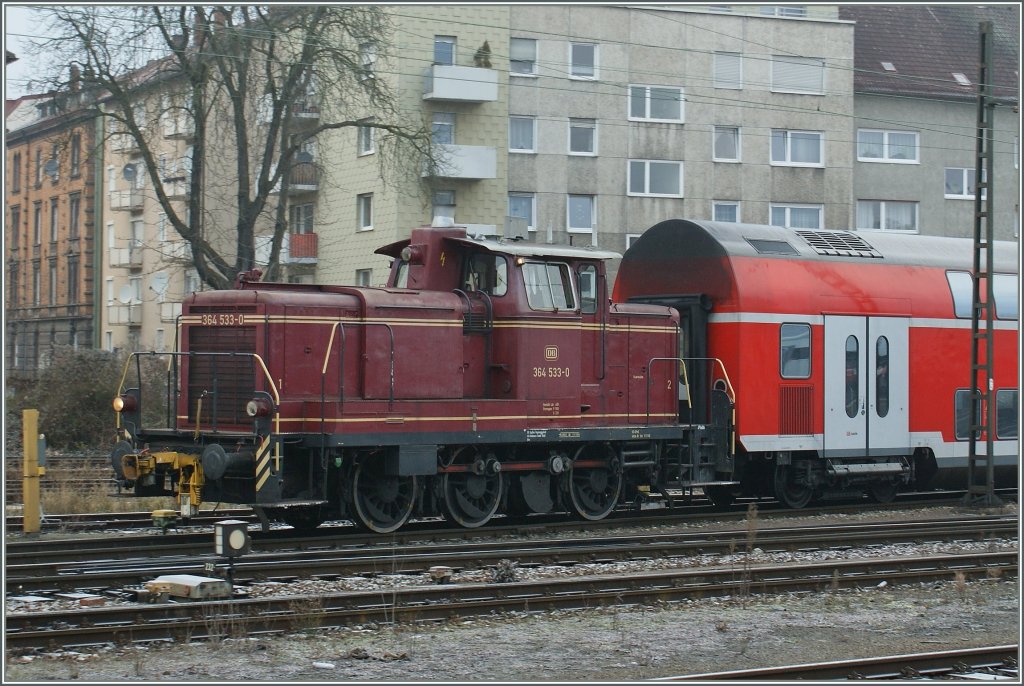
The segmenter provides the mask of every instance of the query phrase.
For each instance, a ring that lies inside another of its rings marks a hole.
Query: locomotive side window
[[[996,391],[996,437],[1000,439],[1018,439],[1018,390],[1012,389]]]
[[[1018,318],[1018,304],[1017,300],[1018,288],[1018,279],[1016,275],[1008,274],[994,274],[993,286],[994,299],[996,307],[995,316],[1000,319],[1014,320]]]
[[[578,278],[580,293],[581,309],[582,313],[591,314],[595,313],[597,309],[598,294],[597,293],[597,280],[596,267],[593,265],[583,265],[578,272]]]
[[[845,367],[846,385],[846,412],[848,417],[853,418],[857,416],[859,401],[859,374],[860,370],[859,359],[859,343],[856,337],[851,335],[846,338],[846,363]]]
[[[947,273],[947,279],[953,299],[954,309],[955,316],[959,318],[970,318],[973,297],[972,290],[973,281],[969,272],[951,271]]]
[[[811,370],[810,355],[811,327],[805,324],[782,324],[780,328],[780,375],[784,378],[809,378]]]
[[[575,298],[568,265],[561,263],[550,263],[528,262],[522,266],[528,302],[531,309],[549,311],[575,309]]]
[[[883,336],[878,338],[876,342],[875,371],[876,375],[875,394],[876,413],[880,417],[887,417],[889,406],[889,346],[888,339]]]
[[[962,440],[968,440],[970,436],[970,391],[965,389],[955,391],[955,438]],[[981,422],[981,404],[979,399],[975,403],[977,421]],[[976,433],[976,437],[980,437],[980,431]]]
[[[403,260],[399,262],[399,263],[394,282],[393,287],[398,288],[406,288],[408,283],[409,263]]]
[[[466,291],[482,291],[494,296],[504,296],[507,291],[507,263],[504,257],[485,253],[473,254],[467,261],[465,276],[463,280],[463,284]]]

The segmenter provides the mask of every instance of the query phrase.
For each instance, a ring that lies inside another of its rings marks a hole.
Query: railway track
[[[698,597],[807,592],[854,587],[949,580],[955,576],[970,580],[1018,573],[1018,553],[1006,552],[798,564],[753,565],[740,570],[734,568],[674,570],[610,575],[550,578],[522,582],[431,585],[319,595],[315,597],[285,597],[94,608],[71,612],[33,613],[7,613],[5,638],[8,650],[25,651],[91,647],[104,644],[204,639],[374,624],[441,622],[455,618],[513,611],[529,612],[657,605]]]
[[[737,681],[848,680],[912,680],[948,679],[986,681],[1009,681],[1020,683],[1019,660],[1019,644],[1005,645],[856,659],[774,667],[657,678],[653,681],[714,681],[718,680]]]
[[[731,553],[756,546],[761,552],[804,552],[906,542],[947,541],[979,541],[1016,537],[1018,522],[1015,517],[1001,516],[840,525],[764,528],[753,534],[744,530],[679,533],[632,534],[620,536],[539,538],[531,540],[464,541],[414,540],[384,544],[378,541],[355,544],[347,538],[325,538],[257,537],[251,553],[233,563],[234,577],[239,582],[325,578],[383,572],[422,574],[432,566],[443,565],[459,570],[485,568],[505,559],[515,560],[520,566],[559,565],[630,560],[664,559]],[[213,555],[210,535],[201,540],[165,542],[144,548],[124,545],[124,538],[88,539],[89,548],[69,550],[64,546],[12,543],[7,546],[5,572],[7,588],[18,593],[74,591],[102,592],[110,588],[139,584],[164,574],[204,574],[207,564],[225,565]]]

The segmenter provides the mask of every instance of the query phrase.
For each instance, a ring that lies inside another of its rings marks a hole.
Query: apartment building
[[[94,299],[96,266],[95,235],[95,144],[96,110],[79,100],[80,94],[75,87],[64,95],[27,96],[8,104],[6,123],[5,226],[5,364],[8,380],[29,379],[47,363],[53,346],[95,347]]]
[[[974,231],[978,77],[979,73],[979,23],[993,21],[994,150],[994,232],[996,239],[1019,239],[1020,216],[1019,127],[1019,5],[856,5],[841,6],[840,17],[856,22],[855,62],[856,163],[854,171],[855,229],[970,237]]]

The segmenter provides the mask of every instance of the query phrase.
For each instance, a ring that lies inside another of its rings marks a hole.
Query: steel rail
[[[75,612],[7,613],[5,638],[7,649],[25,651],[102,645],[110,643],[166,641],[274,633],[375,623],[380,624],[431,622],[510,611],[533,612],[656,605],[695,597],[740,596],[874,586],[880,583],[925,582],[1002,577],[1018,572],[1017,552],[930,556],[881,560],[866,560],[644,572],[627,575],[600,575],[493,584],[438,584],[322,595],[93,608]]]

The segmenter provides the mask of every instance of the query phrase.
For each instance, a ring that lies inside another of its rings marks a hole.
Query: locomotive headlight
[[[251,417],[265,417],[269,415],[271,410],[270,404],[266,400],[259,398],[248,401],[246,408],[246,413]]]
[[[137,405],[137,400],[134,396],[128,395],[123,395],[114,398],[112,404],[114,411],[119,413],[124,412],[135,412]]]

